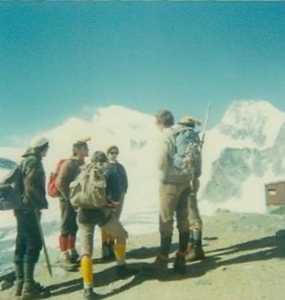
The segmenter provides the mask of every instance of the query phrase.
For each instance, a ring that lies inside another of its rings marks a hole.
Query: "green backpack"
[[[24,184],[22,174],[22,168],[21,164],[19,164],[6,176],[2,182],[0,182],[0,210],[8,210],[17,209],[21,207],[22,203],[22,195],[24,191]]]
[[[70,185],[70,201],[72,205],[76,207],[89,208],[98,208],[106,206],[107,203],[106,198],[106,166],[91,163],[83,168],[75,180]]]

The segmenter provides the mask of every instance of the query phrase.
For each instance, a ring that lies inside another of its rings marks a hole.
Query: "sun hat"
[[[43,146],[49,143],[49,141],[44,137],[39,137],[41,138],[36,138],[32,140],[30,144],[31,148],[38,148]]]
[[[185,116],[183,117],[182,117],[178,123],[178,124],[183,125],[191,125],[189,124],[197,125],[201,125],[201,121],[191,116]]]

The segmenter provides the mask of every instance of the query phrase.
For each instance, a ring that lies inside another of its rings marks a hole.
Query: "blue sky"
[[[88,117],[94,109],[113,104],[122,105],[151,115],[161,108],[167,108],[173,111],[177,119],[186,114],[191,114],[203,118],[208,101],[212,101],[211,127],[218,122],[231,102],[240,99],[259,99],[268,100],[279,109],[285,111],[285,2],[161,2],[0,2],[0,146],[17,145],[18,137],[31,136],[59,125],[71,116]]]

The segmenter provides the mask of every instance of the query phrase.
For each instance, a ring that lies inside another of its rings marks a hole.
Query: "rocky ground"
[[[131,236],[129,240],[127,258],[130,265],[138,269],[139,273],[135,276],[124,280],[117,280],[114,271],[114,262],[99,264],[94,262],[94,280],[96,292],[101,294],[100,299],[133,300],[157,299],[162,300],[184,299],[207,300],[263,300],[283,300],[285,293],[284,275],[285,271],[285,233],[281,230],[285,229],[285,217],[278,215],[269,215],[241,214],[221,211],[210,217],[204,217],[204,236],[203,243],[207,258],[200,262],[187,263],[187,274],[182,276],[175,275],[171,269],[174,255],[177,247],[177,235],[174,236],[174,243],[172,249],[172,259],[169,265],[169,278],[165,281],[159,281],[148,276],[143,270],[154,260],[159,238],[157,233],[145,235]],[[83,299],[82,294],[81,277],[79,272],[66,272],[56,264],[51,254],[53,266],[53,278],[50,278],[46,268],[44,262],[39,263],[36,273],[37,280],[51,289],[51,300]],[[0,292],[0,300],[13,299],[13,287]],[[94,258],[99,258],[99,250],[97,247],[94,254]]]

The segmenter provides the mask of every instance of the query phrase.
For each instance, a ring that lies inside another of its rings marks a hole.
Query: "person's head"
[[[109,161],[116,161],[117,159],[117,157],[119,153],[119,148],[115,145],[110,146],[107,150],[107,154]]]
[[[88,146],[86,141],[78,141],[73,144],[72,149],[73,156],[77,157],[80,160],[85,160],[83,159],[89,155],[89,151]]]
[[[165,128],[168,128],[174,125],[174,117],[172,113],[168,110],[162,109],[157,112],[155,116],[156,120],[156,124],[159,129],[162,130]]]
[[[196,125],[201,125],[201,122],[197,119],[191,116],[184,116],[183,119],[182,117],[178,123],[180,125],[187,126],[185,127],[195,128]]]
[[[96,163],[106,163],[108,161],[107,154],[106,156],[105,152],[101,151],[95,151],[92,156],[91,158],[91,162]]]
[[[42,157],[45,157],[47,153],[49,146],[49,141],[44,137],[40,137],[42,138],[37,138],[33,140],[32,139],[31,145],[30,145],[32,149],[33,149],[36,154]]]

